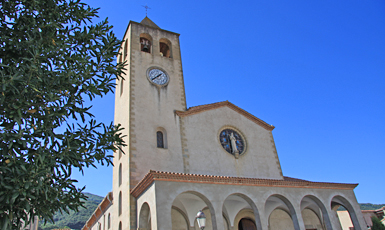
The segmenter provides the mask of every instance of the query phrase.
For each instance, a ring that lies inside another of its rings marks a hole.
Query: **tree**
[[[372,219],[373,226],[372,224],[371,230],[385,230],[385,225],[383,225],[379,219],[376,217],[374,216],[370,219]]]
[[[92,101],[96,97],[101,97],[115,89],[115,79],[120,79],[125,63],[116,64],[114,60],[121,43],[112,32],[107,19],[95,25],[91,25],[91,20],[97,17],[98,10],[76,0],[3,0],[0,9],[0,150],[0,229],[19,229],[22,223],[37,215],[46,220],[52,220],[53,214],[57,211],[77,210],[83,204],[86,197],[82,192],[85,188],[77,188],[71,174],[73,169],[82,171],[86,167],[95,166],[96,162],[108,165],[112,163],[111,150],[115,151],[125,146],[121,132],[122,128],[113,124],[105,125],[96,121],[85,101],[85,97]]]

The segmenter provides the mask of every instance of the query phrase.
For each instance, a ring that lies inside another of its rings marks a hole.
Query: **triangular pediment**
[[[193,115],[211,110],[218,109],[223,107],[227,107],[244,116],[255,123],[261,126],[267,130],[273,130],[275,127],[258,118],[244,110],[235,105],[228,101],[222,101],[224,102],[220,102],[209,104],[191,107],[185,111],[176,111],[176,114],[181,117],[184,117]]]
[[[146,16],[140,23],[141,24],[151,27],[153,27],[159,29],[160,29],[160,27],[156,25],[153,21]]]

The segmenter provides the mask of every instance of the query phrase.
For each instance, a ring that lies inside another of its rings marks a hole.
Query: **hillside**
[[[102,200],[103,200],[104,197],[88,193],[84,193],[88,198],[86,202],[85,203],[85,207],[87,208],[83,208],[79,209],[79,212],[70,211],[70,213],[68,214],[63,212],[63,215],[59,212],[54,215],[54,219],[55,223],[47,223],[45,226],[43,221],[39,221],[39,230],[51,230],[51,229],[68,227],[72,229],[77,229],[75,230],[81,229]]]
[[[82,208],[76,213],[73,211],[70,212],[70,214],[64,213],[63,214],[57,213],[54,216],[55,224],[48,223],[44,226],[42,220],[39,224],[39,230],[51,230],[51,229],[68,227],[72,229],[80,230],[103,199],[104,197],[88,193],[84,193],[89,197],[85,204],[86,208]],[[385,204],[360,203],[361,210],[375,210],[385,206]]]

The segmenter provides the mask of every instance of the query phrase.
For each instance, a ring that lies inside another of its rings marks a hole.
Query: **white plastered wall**
[[[188,116],[183,118],[186,129],[185,134],[189,155],[190,173],[199,174],[257,178],[276,179],[282,179],[279,162],[276,156],[274,141],[272,137],[271,132],[260,126],[239,113],[227,107],[220,108],[211,110]],[[246,152],[237,159],[231,154],[225,151],[222,147],[219,141],[219,131],[225,127],[233,128],[244,136],[247,146]]]

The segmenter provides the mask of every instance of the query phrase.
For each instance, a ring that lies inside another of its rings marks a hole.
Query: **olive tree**
[[[19,229],[23,222],[27,223],[34,215],[52,221],[53,214],[58,211],[76,210],[83,205],[85,195],[81,192],[85,189],[75,186],[76,179],[71,178],[71,170],[83,171],[85,167],[96,167],[96,163],[112,164],[111,151],[115,151],[125,145],[120,126],[108,125],[98,122],[86,104],[84,99],[91,100],[113,91],[115,87],[115,79],[120,78],[125,64],[114,62],[121,43],[114,35],[107,19],[93,25],[91,20],[96,18],[99,11],[77,0],[3,0],[0,5],[0,167],[0,229]]]

